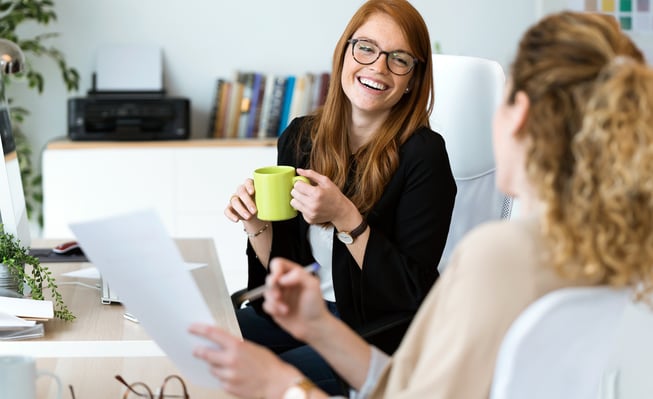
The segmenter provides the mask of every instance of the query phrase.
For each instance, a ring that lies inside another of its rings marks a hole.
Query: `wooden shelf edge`
[[[119,148],[168,148],[172,147],[176,148],[183,147],[185,148],[198,147],[269,147],[276,146],[277,138],[266,138],[264,139],[200,139],[178,140],[144,141],[82,141],[60,140],[50,142],[47,146],[47,150],[76,149],[96,149]]]

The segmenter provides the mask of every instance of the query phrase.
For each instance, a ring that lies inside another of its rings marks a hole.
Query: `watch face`
[[[341,232],[337,233],[337,238],[342,242],[346,244],[350,244],[353,243],[354,240],[351,235],[345,232]]]
[[[286,390],[286,391],[283,396],[283,399],[306,399],[307,397],[307,392],[302,388],[298,386],[293,386]]]
[[[292,386],[287,389],[283,395],[283,399],[308,399],[309,393],[315,386],[307,377],[303,377]]]

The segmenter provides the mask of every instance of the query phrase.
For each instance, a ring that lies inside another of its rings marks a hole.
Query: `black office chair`
[[[248,291],[247,288],[243,288],[238,290],[231,294],[231,301],[235,310],[238,310],[248,301],[242,296]]]

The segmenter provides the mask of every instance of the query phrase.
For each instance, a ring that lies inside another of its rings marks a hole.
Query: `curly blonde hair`
[[[543,229],[552,246],[553,265],[564,277],[589,279],[598,283],[619,286],[631,284],[640,286],[640,295],[653,290],[653,119],[653,72],[644,65],[642,53],[619,28],[613,18],[598,14],[563,12],[547,17],[527,31],[520,43],[518,54],[512,66],[513,84],[509,99],[514,99],[515,93],[521,91],[526,93],[531,103],[528,117],[519,133],[528,143],[526,162],[527,175],[546,207],[543,217]]]

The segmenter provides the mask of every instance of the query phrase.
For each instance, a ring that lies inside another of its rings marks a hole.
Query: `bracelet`
[[[247,232],[244,228],[243,230],[249,238],[253,238],[258,236],[264,232],[269,226],[269,224],[267,223],[257,231],[255,233],[251,233]]]

